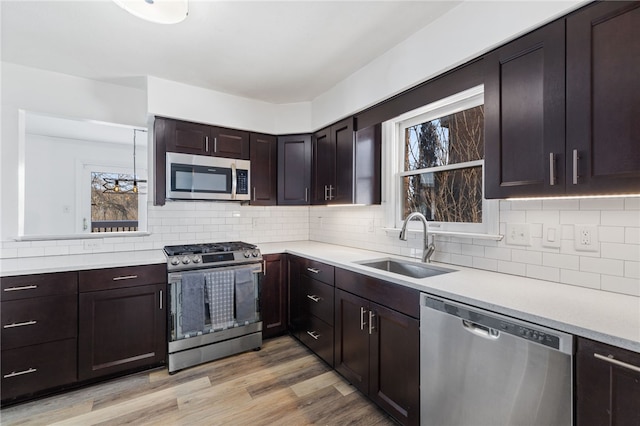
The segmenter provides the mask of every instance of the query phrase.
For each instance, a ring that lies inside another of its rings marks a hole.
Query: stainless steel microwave
[[[249,190],[250,186],[250,161],[235,159],[168,152],[166,156],[166,198],[173,200],[250,200]]]

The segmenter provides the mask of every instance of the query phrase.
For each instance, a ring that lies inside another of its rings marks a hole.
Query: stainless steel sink
[[[361,265],[413,278],[425,278],[439,275],[451,272],[454,272],[454,270],[427,264],[405,261],[396,259],[386,258],[384,259],[380,259],[358,262]]]

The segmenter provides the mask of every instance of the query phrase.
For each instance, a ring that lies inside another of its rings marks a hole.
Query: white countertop
[[[640,352],[640,298],[626,295],[505,274],[436,263],[433,264],[457,271],[423,279],[414,279],[360,265],[354,262],[392,257],[407,260],[415,260],[383,253],[313,242],[260,244],[263,254],[284,252],[324,262],[338,267],[411,287],[430,294],[450,299],[569,333]]]
[[[391,257],[407,260],[415,260],[383,253],[309,241],[298,242],[263,243],[259,246],[263,254],[288,253],[320,261],[338,267],[414,288],[423,292],[457,301],[569,333],[640,352],[640,298],[574,286],[469,268],[433,263],[456,271],[423,279],[415,279],[363,266],[355,262]],[[162,249],[145,251],[5,259],[0,259],[0,275],[5,276],[162,263],[166,262]]]

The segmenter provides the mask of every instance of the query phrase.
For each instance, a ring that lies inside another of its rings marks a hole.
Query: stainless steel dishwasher
[[[421,349],[420,373],[421,403],[421,425],[471,425],[475,426],[518,425],[571,425],[573,414],[572,403],[573,337],[567,334],[483,310],[421,293],[420,345]]]

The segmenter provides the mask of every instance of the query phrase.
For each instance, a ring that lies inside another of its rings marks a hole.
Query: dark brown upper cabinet
[[[597,2],[503,46],[485,57],[486,74],[485,85],[485,194],[486,198],[568,195],[628,194],[640,192],[640,96],[640,2]]]
[[[212,126],[184,121],[160,118],[155,121],[162,120],[166,123],[162,127],[163,137],[167,152],[172,152],[242,159],[249,160],[249,132]],[[156,134],[156,139],[161,136]]]
[[[566,167],[568,171],[567,192],[573,194],[636,193],[640,191],[640,2],[615,2],[596,3],[583,9],[567,18],[567,150]]]
[[[380,125],[376,125],[354,132],[354,118],[348,118],[313,134],[312,195],[312,204],[322,205],[327,204],[374,204],[380,202],[380,158],[381,138]]]
[[[554,195],[564,193],[565,133],[564,121],[565,89],[565,77],[564,20],[552,23],[496,50],[485,58],[486,71],[485,90],[485,198],[504,198],[512,196]]]
[[[277,193],[278,205],[308,205],[310,201],[311,175],[311,134],[302,134],[299,135],[278,136],[278,188]]]
[[[272,135],[268,135],[251,133],[250,138],[251,181],[251,205],[275,205],[277,202],[277,138]]]

